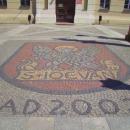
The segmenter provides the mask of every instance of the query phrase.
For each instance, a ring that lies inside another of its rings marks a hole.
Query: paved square
[[[0,45],[0,116],[9,116],[16,117],[14,116],[49,117],[75,117],[73,118],[82,117],[97,117],[116,116],[114,117],[130,116],[130,75],[129,71],[130,61],[130,44],[121,38],[125,37],[121,34],[112,30],[108,27],[95,25],[73,26],[39,25],[17,25],[16,28],[11,26],[8,32],[1,33],[0,38],[1,38]],[[33,32],[30,31],[32,28]]]

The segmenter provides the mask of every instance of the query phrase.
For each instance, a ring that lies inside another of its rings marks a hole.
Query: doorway
[[[75,11],[75,5],[76,1],[75,3],[76,0],[56,0],[56,22],[61,22],[74,23]]]

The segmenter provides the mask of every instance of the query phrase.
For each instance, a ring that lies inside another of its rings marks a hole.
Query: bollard
[[[28,21],[30,25],[31,19],[31,15],[28,15]]]
[[[129,27],[128,34],[126,34],[125,39],[125,40],[130,42],[130,25]]]
[[[100,14],[99,19],[99,24],[100,24],[102,20],[102,16]]]

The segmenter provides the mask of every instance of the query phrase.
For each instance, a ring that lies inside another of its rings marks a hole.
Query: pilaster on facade
[[[37,9],[36,13],[37,11],[36,18],[36,23],[55,23],[56,22],[55,7],[55,0],[52,2],[52,0],[37,0],[36,3],[37,7],[36,5],[36,11]]]

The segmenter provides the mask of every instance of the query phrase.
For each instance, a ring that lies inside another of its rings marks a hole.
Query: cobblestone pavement
[[[87,117],[93,120],[99,119],[96,117],[105,117],[105,120],[101,118],[102,122],[106,121],[108,123],[112,120],[108,119],[111,117],[121,118],[122,117],[130,117],[130,75],[129,71],[130,61],[130,43],[124,41],[124,28],[123,33],[114,29],[117,27],[110,27],[99,25],[80,25],[67,26],[49,25],[6,25],[0,26],[0,103],[0,117],[21,117],[27,116],[26,120],[20,122],[25,122],[30,117],[47,117],[43,120],[50,122],[54,125],[53,118],[51,117],[56,117],[56,123],[63,120],[60,120],[59,116],[64,118],[63,123],[68,118],[74,118],[73,122],[82,120],[82,127],[85,128],[85,122],[87,119],[83,120],[79,118],[85,118]],[[37,122],[38,118],[33,118],[30,123]],[[101,129],[109,130],[109,127],[104,126]],[[62,128],[56,128],[57,124],[54,128],[62,130]],[[110,127],[114,128],[116,126],[113,125]],[[80,128],[81,123],[77,128]]]
[[[121,26],[117,25],[115,26],[106,26],[109,28],[122,34],[125,35],[127,34],[129,26],[127,25],[119,25]]]

